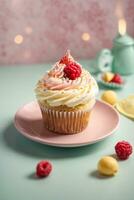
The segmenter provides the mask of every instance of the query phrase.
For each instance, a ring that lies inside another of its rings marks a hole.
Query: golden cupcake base
[[[49,108],[43,108],[40,106],[43,118],[44,124],[44,125],[48,130],[61,134],[74,134],[78,133],[82,131],[87,127],[91,113],[93,111],[80,111],[82,110],[76,111],[60,111]]]

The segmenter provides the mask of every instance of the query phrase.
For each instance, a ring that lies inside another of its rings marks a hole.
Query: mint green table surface
[[[75,148],[59,148],[43,145],[29,140],[25,138],[14,128],[13,121],[16,110],[22,105],[35,99],[33,90],[37,81],[49,67],[48,63],[47,65],[40,64],[42,65],[20,66],[1,66],[0,69],[0,200],[64,200],[116,200],[134,200],[134,155],[126,161],[119,162],[120,169],[118,174],[114,177],[110,178],[103,178],[99,177],[96,171],[97,162],[103,155],[110,155],[114,153],[114,146],[117,141],[122,140],[126,140],[130,142],[134,145],[134,121],[131,120],[123,116],[120,116],[120,123],[118,131],[115,134],[101,142],[83,147]],[[34,175],[36,163],[43,159],[47,159],[51,161],[53,165],[53,172],[49,177],[42,179],[36,179]],[[134,93],[134,75],[126,77],[127,82],[123,90],[116,90],[120,99],[130,94]],[[80,61],[84,66],[88,66],[89,62],[87,61]],[[100,95],[105,88],[100,88]]]

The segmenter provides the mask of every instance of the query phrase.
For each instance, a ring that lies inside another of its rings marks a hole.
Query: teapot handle
[[[99,72],[104,72],[113,70],[112,69],[112,65],[113,57],[112,53],[110,49],[105,49],[107,48],[103,49],[99,52],[98,53],[96,56],[95,61],[96,59],[96,67]]]

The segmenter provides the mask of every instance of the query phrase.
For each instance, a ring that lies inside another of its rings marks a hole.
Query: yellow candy
[[[111,90],[108,90],[104,92],[101,97],[102,100],[112,105],[114,105],[117,101],[117,96],[115,92]]]
[[[106,157],[102,157],[98,163],[98,171],[102,174],[107,176],[111,176],[116,174],[118,172],[119,168],[119,166],[116,160],[117,159],[113,159],[115,158],[108,156],[104,156]]]
[[[134,118],[134,95],[131,95],[126,98],[118,102],[117,101],[116,107],[119,111],[121,113],[128,117],[132,118],[133,120]]]
[[[109,82],[113,79],[114,75],[112,72],[105,72],[103,75],[102,79],[106,82]]]

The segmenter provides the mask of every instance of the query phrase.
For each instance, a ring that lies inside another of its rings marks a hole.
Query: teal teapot
[[[128,34],[122,35],[118,34],[118,35],[114,40],[114,44],[112,50],[113,57],[112,70],[113,72],[122,74],[123,75],[128,75],[134,73],[134,39],[127,35]]]

